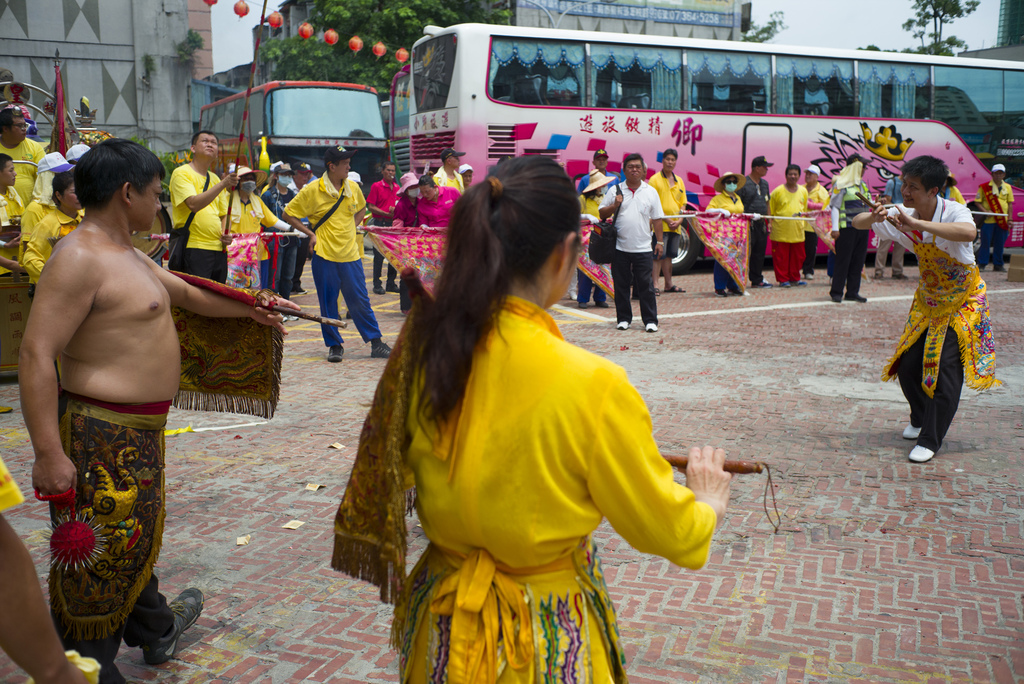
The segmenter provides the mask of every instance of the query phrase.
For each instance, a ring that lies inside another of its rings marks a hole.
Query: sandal
[[[674,285],[670,287],[665,289],[665,292],[670,293],[685,293],[685,290],[684,290],[679,287]]]
[[[654,292],[655,296],[660,296],[661,292],[661,290],[657,288],[654,288]]]

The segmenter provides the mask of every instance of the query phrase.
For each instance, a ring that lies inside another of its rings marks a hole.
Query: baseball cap
[[[295,165],[294,169],[295,173],[304,172],[312,173],[312,170],[308,163],[300,162]]]
[[[605,149],[601,148],[594,152],[593,158],[595,159],[601,156],[608,157],[608,153]]]
[[[85,144],[80,143],[69,148],[65,157],[67,161],[73,163],[81,159],[91,148]]]
[[[815,164],[811,164],[804,170],[807,172],[812,173],[817,175],[821,175],[821,171],[819,167]]]
[[[764,156],[756,156],[751,163],[751,167],[762,166],[770,167],[775,164],[768,162]]]
[[[459,157],[463,156],[467,153],[463,152],[458,152],[451,148],[447,148],[442,151],[440,157],[442,163],[452,156]]]
[[[354,171],[349,171],[348,175],[348,179],[352,180],[358,184],[361,184],[361,177],[359,173]]]
[[[291,166],[287,163],[279,161],[274,163],[270,166],[270,172],[276,172],[280,174],[291,174],[292,170]]]
[[[459,167],[458,172],[459,173],[461,174],[466,172],[467,171],[473,171],[473,167],[468,164],[464,164]]]
[[[1001,164],[995,164],[992,168],[991,170],[994,174],[994,172],[998,172],[1000,171],[1005,173],[1006,171],[1005,165],[1000,163]]]
[[[45,155],[39,163],[37,167],[37,172],[48,171],[55,173],[59,173],[71,170],[74,168],[72,164],[68,163],[64,156],[58,152],[52,152]]]

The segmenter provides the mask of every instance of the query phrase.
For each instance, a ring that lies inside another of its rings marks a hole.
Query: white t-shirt
[[[970,210],[965,206],[953,201],[937,198],[936,210],[930,221],[941,223],[974,223]],[[972,242],[953,241],[934,236],[934,244],[961,264],[970,265],[976,263]],[[896,241],[913,252],[915,244],[908,236],[887,222],[873,223],[872,228],[880,239],[887,239]],[[902,204],[897,206],[906,214],[918,217],[916,210],[908,209]],[[922,233],[924,243],[931,243],[933,234],[926,231]],[[897,208],[893,207],[888,212],[889,217],[898,215]]]
[[[623,252],[636,253],[652,252],[650,220],[664,217],[659,194],[643,180],[634,193],[624,182],[620,184],[623,196],[623,200],[616,221],[618,231],[616,249]],[[613,187],[604,196],[600,204],[602,208],[612,206],[618,193]]]

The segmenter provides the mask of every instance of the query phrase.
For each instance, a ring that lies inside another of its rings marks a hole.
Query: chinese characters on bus
[[[644,122],[640,116],[632,115],[606,115],[596,120],[592,113],[579,117],[579,132],[592,134],[596,132],[607,133],[620,133],[642,135],[644,131]],[[677,119],[670,133],[677,147],[689,147],[691,155],[695,155],[697,143],[701,142],[703,137],[703,125],[694,123],[692,117]],[[646,121],[646,133],[660,136],[662,132],[662,124],[668,125],[668,121],[664,121],[660,116],[647,116]]]

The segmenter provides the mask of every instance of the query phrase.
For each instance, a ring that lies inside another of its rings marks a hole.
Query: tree
[[[979,4],[979,0],[913,0],[914,17],[906,21],[903,25],[904,30],[912,33],[913,37],[921,41],[921,46],[902,50],[909,53],[954,56],[954,50],[967,48],[966,43],[954,36],[943,37],[944,26],[957,19],[962,18],[974,12]]]
[[[296,37],[267,43],[260,59],[274,63],[273,79],[296,80],[320,80],[350,82],[372,86],[382,93],[387,93],[394,75],[401,65],[394,59],[394,53],[400,46],[411,50],[414,42],[423,36],[423,27],[430,24],[445,26],[465,22],[508,23],[511,14],[506,10],[494,10],[475,0],[315,0],[315,9],[309,21],[319,30],[334,28],[342,39],[332,46],[313,38],[306,40]],[[350,52],[347,45],[348,38],[359,35],[366,43],[359,53]],[[388,54],[378,59],[369,49],[379,40],[388,47]]]
[[[779,10],[770,14],[769,20],[762,26],[751,21],[749,30],[743,34],[742,41],[747,42],[765,43],[772,40],[781,32],[788,28],[784,21],[784,13]]]

